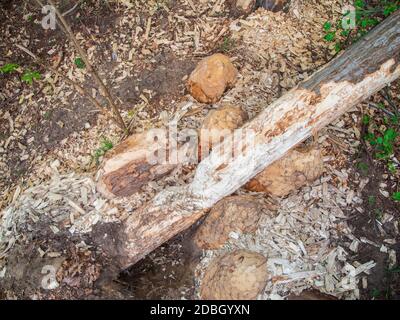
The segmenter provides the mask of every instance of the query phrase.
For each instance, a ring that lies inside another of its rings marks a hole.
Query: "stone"
[[[257,229],[259,220],[262,214],[262,207],[259,202],[250,196],[242,195],[238,196],[230,196],[218,202],[212,209],[202,224],[198,229],[194,237],[194,241],[197,246],[203,249],[216,249],[222,246],[229,238],[230,232],[249,233],[253,232]]]
[[[205,274],[201,284],[200,293],[201,300],[255,300],[265,287],[268,277],[267,264],[267,259],[262,255],[258,253],[246,250],[237,250],[230,253],[218,257],[211,262]]]
[[[241,107],[227,104],[217,109],[210,111],[204,120],[200,132],[199,159],[203,158],[208,155],[213,146],[223,141],[224,137],[232,133],[236,129],[241,127],[248,119],[248,115]]]
[[[286,196],[293,191],[298,189],[314,181],[320,176],[321,176],[324,170],[323,162],[320,150],[313,148],[299,148],[288,152],[285,156],[268,167],[247,183],[244,187],[248,190],[258,192],[264,192],[274,196],[281,197]]]
[[[220,100],[226,89],[232,87],[236,81],[236,79],[238,72],[228,57],[222,54],[215,54],[200,61],[195,70],[193,71],[188,80],[187,86],[190,93],[196,100],[202,103],[215,103]]]

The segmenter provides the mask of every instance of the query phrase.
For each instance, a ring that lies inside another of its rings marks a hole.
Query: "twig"
[[[127,128],[122,118],[118,108],[114,102],[110,92],[100,77],[97,72],[90,63],[85,51],[82,48],[75,37],[69,25],[64,18],[60,12],[57,8],[52,0],[49,0],[50,5],[52,5],[65,30],[67,35],[74,45],[76,49],[86,65],[89,71],[93,76],[97,82],[114,113],[120,125],[124,131],[127,131]]]
[[[70,79],[68,77],[61,73],[50,65],[45,63],[42,59],[37,56],[28,49],[27,48],[22,46],[23,45],[16,44],[17,47],[33,58],[34,61],[46,68],[47,68],[54,73],[61,77],[67,82],[83,97],[88,99],[94,106],[100,110],[104,110],[106,109],[98,100],[94,98],[81,86],[77,83]],[[112,120],[119,124],[117,120],[112,116]]]
[[[375,109],[383,111],[385,113],[390,116],[394,116],[394,114],[386,109],[381,107],[376,104],[372,102],[368,102],[368,106],[373,107]]]
[[[388,87],[385,87],[383,91],[384,91],[384,93],[380,92],[381,96],[385,99],[394,110],[397,116],[399,115],[398,109],[396,105],[394,103],[391,97]]]
[[[71,9],[70,9],[63,13],[62,12],[62,16],[65,16],[69,14],[74,11],[81,2],[83,0],[78,1]]]

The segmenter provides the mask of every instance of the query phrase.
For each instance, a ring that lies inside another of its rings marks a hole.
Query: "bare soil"
[[[387,174],[387,170],[384,165],[371,161],[371,154],[362,147],[358,156],[353,163],[355,164],[354,170],[358,171],[362,177],[367,177],[370,179],[363,192],[363,207],[365,211],[363,214],[356,214],[351,217],[349,221],[354,231],[354,235],[359,238],[366,238],[376,243],[381,243],[388,238],[399,238],[391,223],[385,223],[381,224],[384,234],[379,231],[378,225],[384,213],[392,214],[396,219],[400,219],[400,206],[393,201],[389,200],[382,195],[379,189],[381,183],[387,182],[387,180],[383,179],[383,175]],[[354,260],[364,263],[372,260],[377,263],[372,273],[368,278],[368,290],[362,290],[362,299],[400,299],[400,270],[397,268],[389,267],[388,255],[380,251],[380,248],[370,245],[361,245],[358,253],[354,256]],[[397,253],[397,262],[400,257],[400,247],[399,242],[392,247]],[[368,170],[363,170],[356,166],[361,162],[368,164]]]

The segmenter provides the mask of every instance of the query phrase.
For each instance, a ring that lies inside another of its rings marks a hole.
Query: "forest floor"
[[[181,0],[145,1],[120,1],[110,6],[102,1],[83,1],[66,16],[82,46],[87,50],[91,61],[119,101],[123,118],[134,133],[165,125],[189,100],[193,105],[180,121],[179,128],[198,128],[208,112],[217,106],[195,102],[186,91],[185,81],[200,59],[221,51],[231,57],[240,74],[238,82],[223,98],[224,102],[241,105],[252,118],[261,110],[333,58],[337,52],[324,39],[324,23],[341,16],[341,0],[294,1],[285,12],[274,13],[261,9],[242,19],[233,16],[224,0],[197,1]],[[301,257],[289,250],[286,257],[291,268],[304,271],[308,268],[329,268],[329,255],[335,261],[329,274],[334,279],[320,283],[315,273],[296,281],[273,284],[260,298],[285,298],[309,289],[316,289],[339,298],[384,299],[400,299],[400,253],[399,236],[400,204],[393,197],[400,189],[399,139],[394,141],[390,160],[376,159],[374,146],[363,138],[371,132],[377,137],[390,127],[392,116],[398,115],[400,100],[400,85],[398,81],[357,106],[320,132],[317,141],[323,151],[326,173],[312,185],[305,187],[284,199],[270,199],[278,209],[265,215],[262,227],[253,236],[234,239],[220,251],[194,251],[190,241],[196,226],[167,243],[121,275],[119,281],[126,289],[126,298],[142,299],[157,298],[187,299],[196,298],[201,277],[211,258],[235,247],[249,247],[250,241],[261,242],[253,246],[255,251],[265,252],[267,239],[261,230],[273,221],[277,230],[285,223],[296,239],[302,239],[301,230],[311,237],[320,226],[326,233],[315,239],[328,247],[317,260]],[[29,188],[48,183],[56,171],[60,176],[72,173],[94,176],[105,152],[122,140],[123,133],[102,110],[98,110],[61,79],[36,64],[14,45],[23,45],[72,79],[83,83],[93,96],[100,96],[86,69],[76,67],[77,54],[60,29],[44,30],[40,23],[43,16],[33,1],[0,1],[0,14],[5,17],[0,24],[0,65],[15,63],[21,67],[14,73],[0,74],[0,211],[0,216]],[[172,177],[145,187],[129,206],[131,212],[167,185],[184,184],[192,178],[183,168]],[[292,222],[295,212],[292,206],[310,208],[316,203],[321,204],[313,220]],[[20,79],[25,70],[38,71],[42,78],[29,84]],[[372,261],[374,265],[358,275],[350,276],[351,271]],[[2,254],[0,240],[0,277],[6,270],[6,254]],[[71,1],[62,1],[60,9],[63,13],[75,5]],[[322,209],[332,207],[336,218],[327,218]],[[258,194],[253,196],[265,199],[269,196]],[[326,187],[331,196],[327,198]]]

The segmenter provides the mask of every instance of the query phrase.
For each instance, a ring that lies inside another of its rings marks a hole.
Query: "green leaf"
[[[398,134],[393,128],[390,128],[386,130],[384,134],[384,140],[388,142],[392,142],[397,138]]]
[[[328,32],[329,31],[330,31],[332,27],[332,23],[328,21],[323,25],[323,29]]]
[[[14,71],[19,68],[19,65],[14,63],[10,63],[3,65],[0,69],[0,73],[3,74],[10,73]]]
[[[326,41],[331,42],[335,39],[336,35],[335,32],[330,32],[326,34],[324,38]]]
[[[400,8],[400,5],[399,5],[392,3],[386,6],[385,7],[383,13],[386,16],[388,16],[394,12],[398,9]]]
[[[368,198],[368,202],[370,205],[374,205],[376,202],[376,197],[374,196],[369,196]]]
[[[357,163],[357,165],[358,169],[364,172],[367,172],[369,167],[368,166],[367,164],[363,162],[361,162]]]
[[[391,123],[396,125],[399,124],[399,117],[396,115],[390,117],[390,121]]]
[[[384,109],[385,107],[384,103],[381,102],[376,105],[381,109]]]
[[[106,139],[104,139],[101,144],[101,146],[102,150],[106,152],[107,151],[111,150],[113,148],[113,144],[110,140]]]
[[[76,66],[80,69],[81,69],[85,68],[85,64],[83,60],[81,60],[83,59],[79,57],[75,59],[74,62]]]
[[[100,157],[104,156],[107,152],[113,148],[113,144],[110,140],[106,138],[102,138],[102,140],[99,148],[95,150],[93,157],[98,165]]]
[[[400,201],[400,192],[395,192],[392,196],[393,200],[398,201]]]
[[[21,80],[31,85],[33,84],[33,80],[39,80],[41,78],[41,74],[39,72],[35,71],[32,71],[28,70],[22,75]]]
[[[355,7],[358,8],[364,8],[365,6],[366,5],[364,0],[355,0],[354,3]]]
[[[368,20],[366,19],[362,19],[360,23],[360,24],[362,28],[366,28],[368,25]]]
[[[348,37],[351,31],[349,30],[343,30],[341,33],[342,36],[344,37]]]
[[[396,171],[396,167],[394,163],[393,162],[389,162],[388,164],[388,168],[391,173],[394,174],[395,174],[397,170]]]
[[[375,139],[376,141],[376,138],[374,134],[369,132],[368,132],[365,137],[365,140],[369,141],[371,145],[372,145],[376,144]]]
[[[368,125],[370,122],[370,116],[368,115],[363,115],[362,122],[364,125]]]

